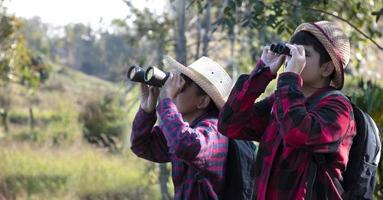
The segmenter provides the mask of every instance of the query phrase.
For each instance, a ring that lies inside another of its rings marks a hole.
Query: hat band
[[[313,25],[324,35],[333,47],[334,49],[335,55],[340,65],[340,67],[343,74],[343,62],[340,56],[340,54],[339,50],[335,45],[333,42],[324,31],[321,27],[314,23],[310,23]]]

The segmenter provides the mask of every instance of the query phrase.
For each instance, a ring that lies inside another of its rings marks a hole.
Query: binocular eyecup
[[[161,87],[164,85],[170,74],[169,72],[165,72],[154,66],[149,67],[145,70],[137,65],[132,65],[128,70],[127,74],[127,78],[132,81],[144,83],[152,86]]]
[[[271,43],[270,50],[273,52],[278,54],[282,54],[286,55],[291,56],[290,50],[289,47],[285,46],[287,45],[283,43],[273,43],[272,45]]]

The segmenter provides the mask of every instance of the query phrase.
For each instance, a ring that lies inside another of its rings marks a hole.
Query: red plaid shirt
[[[205,200],[211,199],[216,200],[220,198],[223,192],[224,180],[226,157],[228,149],[228,138],[220,134],[217,129],[218,113],[208,113],[193,121],[190,125],[182,120],[182,117],[172,100],[167,98],[160,101],[157,109],[161,120],[159,126],[154,126],[157,118],[155,114],[147,114],[141,108],[137,113],[133,123],[131,138],[131,150],[138,156],[151,161],[160,163],[167,162],[172,162],[172,174],[175,190],[175,195],[174,199],[181,200]]]
[[[328,199],[341,199],[340,195],[337,190],[331,177],[342,179],[341,173],[345,170],[353,137],[356,133],[351,104],[343,97],[332,95],[324,98],[311,108],[306,105],[313,98],[326,90],[335,89],[331,87],[320,89],[306,99],[301,90],[303,81],[299,75],[292,73],[284,73],[280,74],[274,94],[263,100],[253,103],[262,94],[269,83],[276,76],[260,61],[251,75],[244,75],[240,76],[230,95],[228,100],[219,116],[219,129],[221,133],[231,138],[260,141],[256,164],[256,178],[255,191],[258,199],[304,199],[308,189],[307,185],[309,166],[314,153],[325,154],[327,166],[318,166],[317,178],[313,188],[313,195],[311,199],[326,199],[323,195],[327,194]]]

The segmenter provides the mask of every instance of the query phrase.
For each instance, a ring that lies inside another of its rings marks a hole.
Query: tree
[[[24,37],[20,32],[20,27],[22,27],[22,22],[16,18],[8,16],[3,12],[1,15],[0,29],[2,30],[0,34],[0,49],[3,53],[0,59],[0,83],[3,91],[8,91],[9,83],[17,83],[26,86],[33,91],[38,88],[39,84],[47,76],[48,67],[40,63],[33,62],[33,56],[31,52],[28,48]],[[10,104],[9,101],[9,94],[5,93],[0,94],[1,100],[1,115],[3,124],[6,132],[8,131],[8,112]],[[31,128],[33,128],[33,112],[32,107],[29,108],[30,114],[30,120]]]
[[[203,48],[203,54],[204,56],[208,56],[208,48],[210,39],[210,35],[211,17],[211,4],[212,4],[211,0],[207,0],[205,12],[204,27],[204,31]]]
[[[177,11],[177,25],[176,30],[177,30],[175,48],[176,56],[177,61],[185,65],[187,64],[187,51],[186,46],[185,27],[185,0],[177,0],[176,13]]]

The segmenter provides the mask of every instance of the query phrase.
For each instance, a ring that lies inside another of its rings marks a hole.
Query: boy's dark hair
[[[332,60],[328,53],[324,47],[320,42],[314,35],[309,32],[305,31],[301,31],[297,33],[290,39],[290,43],[294,44],[303,45],[308,45],[313,47],[315,51],[316,51],[319,53],[320,57],[320,64],[323,64]]]
[[[181,75],[185,81],[185,84],[183,89],[182,90],[186,89],[188,87],[192,84],[193,84],[197,86],[197,94],[198,96],[207,95],[207,93],[197,84],[191,79],[185,75],[183,74],[181,74]],[[219,112],[219,110],[214,101],[210,98],[210,102],[206,109],[207,112]]]

